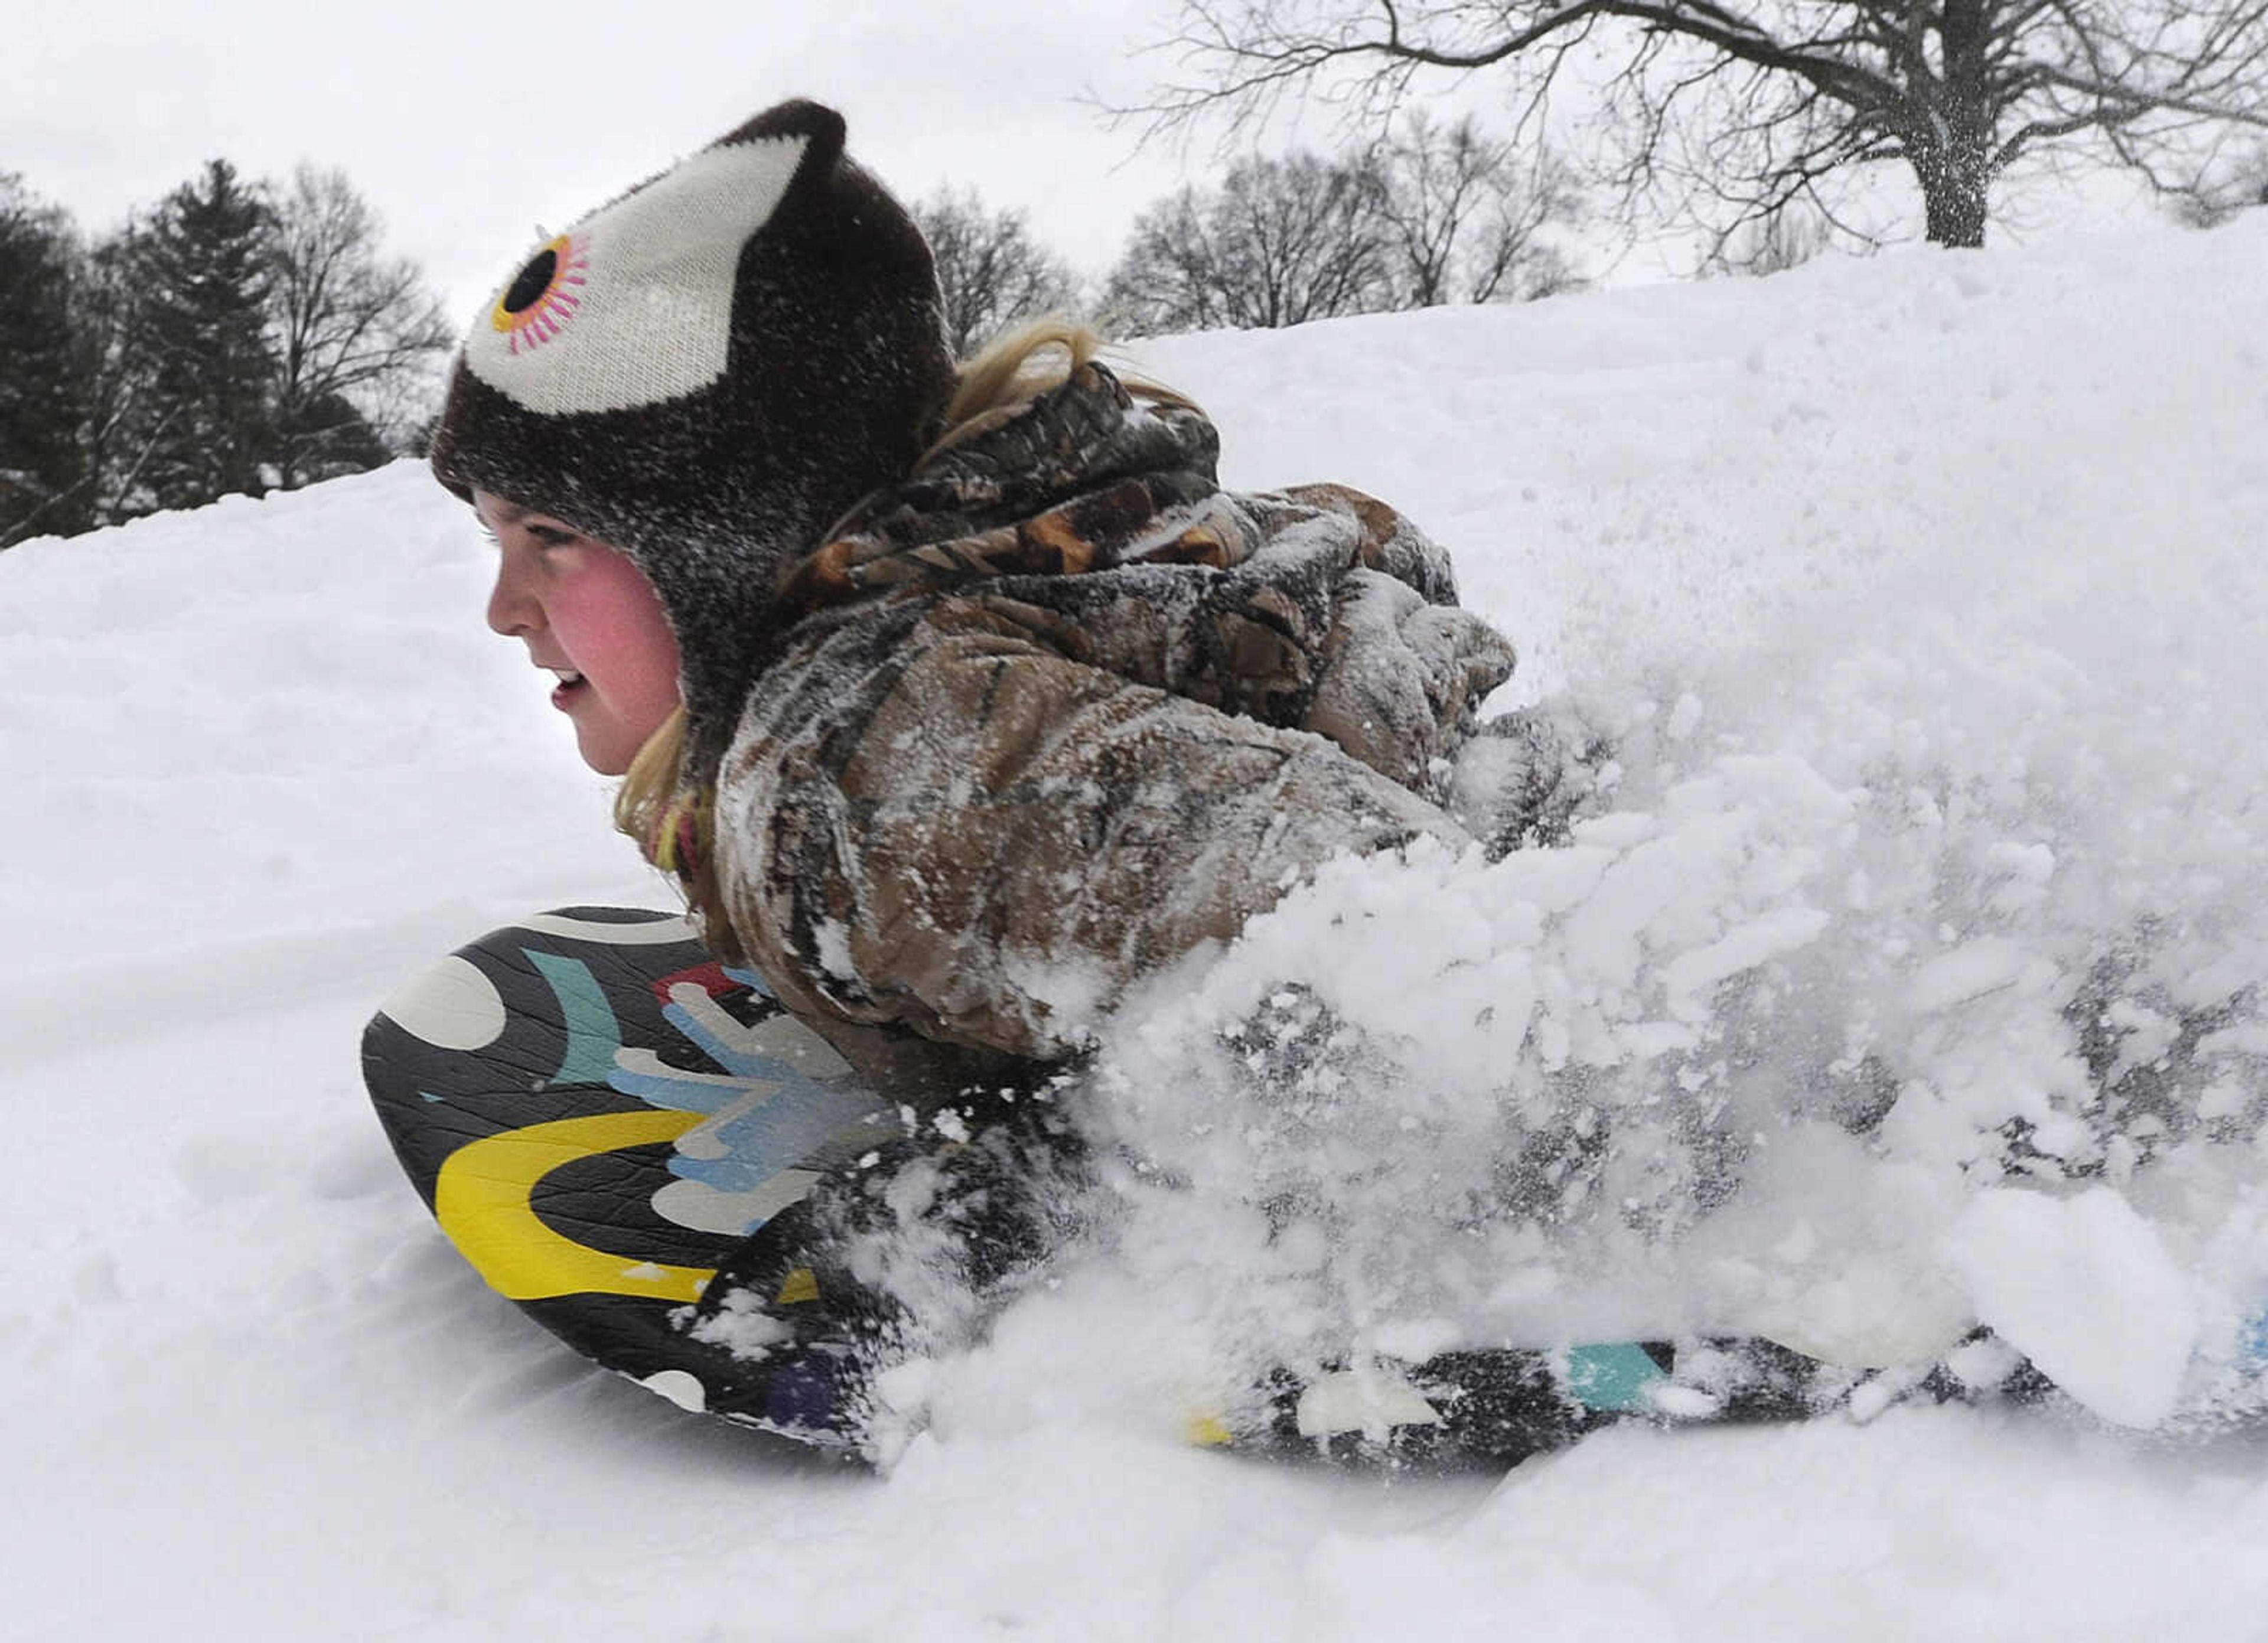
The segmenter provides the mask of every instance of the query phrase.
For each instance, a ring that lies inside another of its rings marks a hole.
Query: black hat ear
[[[761,139],[795,138],[804,143],[802,159],[783,200],[781,208],[787,209],[827,187],[827,180],[843,158],[846,135],[845,121],[836,110],[799,98],[769,108],[720,140],[718,145]]]

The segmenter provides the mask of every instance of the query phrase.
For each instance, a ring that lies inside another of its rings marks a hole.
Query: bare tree
[[[341,172],[302,166],[276,202],[270,246],[269,326],[276,360],[274,461],[283,487],[292,488],[373,466],[401,443],[423,410],[433,369],[455,339],[414,262],[381,254],[379,219]]]
[[[79,266],[74,295],[76,369],[84,394],[82,432],[87,512],[79,527],[119,523],[136,512],[129,500],[138,494],[143,468],[180,413],[158,413],[150,406],[151,374],[134,344],[141,327],[137,313],[141,289],[135,276],[133,247],[141,227],[132,220],[88,248]]]
[[[1782,208],[1742,224],[1729,236],[1720,239],[1701,270],[1707,275],[1728,274],[1761,276],[1785,271],[1809,261],[1827,247],[1830,232],[1824,218],[1799,202],[1792,202]]]
[[[1136,332],[1279,328],[1335,316],[1393,308],[1377,173],[1365,163],[1331,163],[1310,152],[1281,158],[1250,157],[1230,168],[1218,190],[1186,188],[1138,216],[1128,248],[1109,278],[1105,302],[1116,322]]]
[[[975,190],[955,191],[948,188],[911,206],[910,212],[932,247],[944,301],[947,336],[956,354],[966,357],[996,332],[1020,320],[1078,306],[1079,278],[1068,264],[1033,237],[1022,210],[987,209]]]
[[[1498,70],[1523,123],[1541,114],[1554,87],[1602,85],[1607,171],[1630,201],[1666,188],[1675,206],[1726,233],[1797,198],[1831,213],[1820,181],[1853,166],[1903,164],[1921,189],[1927,239],[1950,247],[1983,244],[1994,181],[2028,154],[2080,151],[2177,191],[2195,168],[2195,142],[2232,126],[2268,128],[2268,4],[2259,0],[1186,0],[1170,41],[1197,75],[1130,113],[1167,129],[1217,107],[1240,121],[1264,116],[1282,97],[1317,87],[1369,114],[1398,102],[1421,72]]]
[[[1577,214],[1577,192],[1563,164],[1539,145],[1524,157],[1513,143],[1486,136],[1469,115],[1446,126],[1412,107],[1369,158],[1381,184],[1375,200],[1397,286],[1394,307],[1532,299],[1578,284],[1571,261],[1544,232],[1553,222],[1571,222]]]
[[[2176,217],[2193,226],[2207,228],[2221,225],[2242,212],[2268,203],[2268,142],[2256,141],[2228,155],[2218,155],[2200,171],[2191,188],[2175,201]]]

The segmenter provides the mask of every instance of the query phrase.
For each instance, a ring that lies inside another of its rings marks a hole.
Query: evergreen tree
[[[92,497],[79,438],[85,406],[73,309],[74,239],[65,214],[34,199],[13,174],[0,173],[0,548],[33,535],[71,533],[92,522]]]
[[[123,512],[195,506],[233,492],[261,493],[269,481],[263,469],[273,444],[271,406],[276,367],[268,335],[271,212],[261,193],[243,183],[227,161],[213,160],[198,179],[169,195],[145,225],[128,236],[123,254],[129,313],[126,342],[141,384],[122,438],[121,472],[136,475],[118,500]]]
[[[395,453],[363,411],[343,394],[329,391],[311,398],[295,397],[286,402],[276,423],[277,464],[283,488],[294,489],[313,483],[371,470],[394,460]]]

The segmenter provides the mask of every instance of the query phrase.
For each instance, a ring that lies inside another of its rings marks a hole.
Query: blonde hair
[[[721,895],[713,860],[713,780],[688,781],[684,764],[687,738],[686,711],[681,704],[640,748],[615,796],[615,826],[638,844],[647,860],[678,878],[710,949],[726,962],[746,962],[746,954],[721,912]],[[996,336],[957,369],[956,387],[939,419],[940,431],[914,464],[916,472],[942,453],[1014,419],[1042,394],[1062,385],[1103,351],[1105,339],[1089,325],[1068,316],[1053,313],[1017,326]],[[1132,395],[1155,404],[1195,409],[1194,402],[1167,387],[1122,372],[1119,379]]]
[[[674,792],[686,740],[686,713],[681,703],[643,744],[630,763],[615,794],[613,814],[616,828],[639,842],[648,858],[666,868],[658,829],[664,807]]]
[[[999,426],[1024,411],[1037,396],[1059,386],[1101,353],[1106,344],[1101,334],[1084,322],[1066,315],[1050,314],[1020,324],[996,336],[958,369],[958,385],[942,416],[943,431],[917,460],[917,468],[959,444]],[[1130,393],[1150,402],[1194,409],[1193,402],[1169,388],[1133,373],[1116,373]]]

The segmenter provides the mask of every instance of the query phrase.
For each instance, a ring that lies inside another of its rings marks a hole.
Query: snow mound
[[[1174,976],[1114,1035],[1101,1107],[1122,1139],[1181,1189],[1257,1208],[1240,1264],[1206,1224],[1184,1265],[1210,1279],[1224,1349],[1323,1359],[1410,1334],[1443,1345],[1751,1332],[1862,1365],[1934,1354],[1979,1321],[2039,1343],[2095,1414],[2136,1426],[2229,1406],[2234,1325],[2268,1299],[2268,1246],[2258,1234],[2268,1169],[2268,843],[2260,823],[2268,765],[2250,724],[2268,686],[2258,526],[2268,512],[2264,307],[2256,298],[2124,332],[2097,312],[2138,283],[2121,245],[2021,259],[1906,256],[1770,282],[1665,291],[1581,387],[1551,380],[1558,350],[1528,314],[1454,317],[1469,344],[1493,327],[1536,348],[1479,349],[1444,392],[1469,413],[1490,386],[1561,414],[1489,420],[1500,508],[1476,541],[1451,540],[1471,583],[1531,659],[1509,689],[1583,749],[1592,795],[1567,846],[1489,863],[1439,851],[1334,866],[1221,954]],[[1589,559],[1491,545],[1548,490],[1588,528]],[[1989,1259],[2068,1236],[2097,1249],[2053,1284],[2041,1264]],[[1613,405],[1609,450],[1580,453],[1568,436],[1596,400]],[[2194,1307],[2224,1323],[2192,1361]],[[1428,472],[1454,493],[1471,475],[1447,460]],[[1388,492],[1425,519],[1435,512],[1405,486]]]
[[[1237,485],[1340,478],[1387,497],[1452,547],[1467,593],[1522,649],[1509,693],[1596,748],[1599,785],[1572,846],[1491,866],[1441,853],[1341,866],[1128,1016],[1113,1044],[1114,1124],[1182,1190],[1129,1184],[1125,1240],[1019,1304],[983,1348],[924,1367],[933,1423],[887,1480],[845,1477],[585,1368],[468,1272],[399,1177],[358,1089],[356,1034],[375,1004],[435,954],[535,906],[665,896],[617,839],[525,658],[480,627],[487,552],[460,507],[414,467],[0,554],[0,1041],[15,1129],[0,1262],[0,1464],[18,1481],[0,1523],[11,1631],[29,1637],[1384,1637],[2246,1636],[2268,1604],[2258,1440],[2210,1426],[2183,1448],[2118,1431],[2242,1408],[2268,1352],[2262,1111],[2264,565],[2268,498],[2268,213],[2208,235],[2154,232],[1967,256],[1917,252],[1778,276],[1157,343],[1145,363],[1216,414]],[[1494,1484],[1345,1477],[1191,1452],[1182,1419],[1263,1354],[1425,1351],[1476,1331],[1553,1339],[1736,1325],[1890,1362],[1983,1315],[2052,1368],[2110,1425],[1948,1409],[1773,1431],[1613,1432]]]

